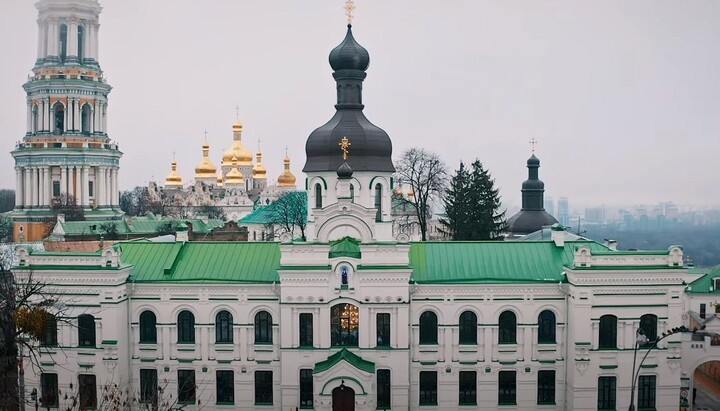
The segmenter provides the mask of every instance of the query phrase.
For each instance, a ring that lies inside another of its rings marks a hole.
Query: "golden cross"
[[[239,104],[236,104],[236,119],[239,119]]]
[[[536,145],[539,142],[533,137],[529,142],[531,146],[532,153],[534,154]]]
[[[353,14],[354,10],[356,7],[353,0],[346,0],[345,5],[344,7],[348,22],[348,24],[352,24],[352,20],[354,16]]]
[[[351,145],[350,141],[347,137],[343,137],[339,145],[343,154],[342,155],[344,160],[346,160],[349,152],[348,149]]]
[[[207,133],[208,135],[206,128],[204,132],[205,137],[205,141],[207,144]]]

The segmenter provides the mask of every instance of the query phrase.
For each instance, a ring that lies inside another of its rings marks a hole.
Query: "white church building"
[[[60,298],[64,311],[37,346],[40,369],[26,361],[25,392],[42,409],[64,409],[68,396],[78,398],[79,409],[104,409],[109,386],[133,401],[132,409],[278,410],[613,410],[629,407],[633,387],[638,410],[684,410],[694,369],[705,361],[720,360],[720,348],[703,334],[675,333],[660,341],[638,368],[637,385],[632,380],[638,328],[651,341],[680,326],[720,328],[705,310],[714,303],[714,274],[686,266],[681,246],[659,251],[623,251],[575,236],[554,225],[548,238],[529,241],[469,242],[412,242],[392,231],[391,199],[394,188],[391,139],[363,115],[362,88],[370,54],[355,41],[349,24],[344,40],[329,55],[338,89],[334,117],[307,137],[305,167],[309,217],[305,243],[284,235],[278,242],[154,242],[138,240],[118,243],[97,253],[40,252],[18,247],[13,270],[19,279],[31,277]],[[66,20],[72,25],[78,15],[95,25],[100,10],[96,0],[40,0],[41,49],[47,52],[37,64],[57,64],[55,38]],[[24,150],[50,150],[32,145],[15,152],[17,162],[27,157]],[[18,184],[28,187],[24,178],[28,175],[19,164]],[[42,24],[46,10],[53,10],[52,24]],[[90,58],[77,62],[81,71],[96,61]],[[112,145],[106,159],[117,159],[120,155]],[[113,187],[114,163],[109,163],[109,187]],[[19,202],[19,210],[36,204],[32,193],[30,203]],[[104,134],[101,120],[91,132]],[[113,194],[103,205],[112,210]],[[649,351],[641,346],[638,357]]]

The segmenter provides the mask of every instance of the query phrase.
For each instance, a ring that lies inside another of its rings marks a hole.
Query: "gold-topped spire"
[[[347,160],[348,154],[349,154],[349,150],[348,150],[351,145],[350,141],[347,137],[343,137],[340,142],[339,145],[341,149],[342,153],[343,160]]]
[[[354,11],[356,7],[354,4],[354,0],[346,0],[345,3],[344,8],[347,19],[347,23],[351,26],[354,15]]]
[[[532,155],[533,153],[534,155],[536,144],[537,146],[538,141],[533,137],[529,142],[531,146]]]
[[[267,178],[267,173],[266,169],[262,163],[262,155],[260,143],[260,139],[258,139],[258,150],[256,154],[256,163],[253,168],[253,178],[258,179],[263,179]]]
[[[279,176],[277,181],[279,187],[295,187],[296,182],[296,178],[290,170],[290,166],[291,162],[287,154],[287,146],[286,149],[286,155],[283,162],[284,164],[284,170],[283,174]]]
[[[205,131],[205,141],[202,146],[203,156],[201,162],[196,165],[195,170],[195,179],[210,179],[214,178],[217,172],[217,168],[214,164],[210,159],[209,154],[210,145],[207,141],[207,131]]]
[[[239,185],[244,184],[244,175],[239,171],[238,166],[238,160],[235,156],[232,159],[232,167],[230,171],[225,175],[225,179],[224,184],[227,185]]]
[[[171,164],[171,173],[166,177],[165,186],[182,186],[182,178],[177,172],[177,163],[175,159],[174,160],[175,155],[173,152],[173,160]]]

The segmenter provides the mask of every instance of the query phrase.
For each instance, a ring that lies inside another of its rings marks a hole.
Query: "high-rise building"
[[[556,218],[554,200],[552,197],[546,197],[544,201],[544,207],[546,212],[552,216]]]
[[[569,204],[567,197],[560,197],[558,201],[558,213],[557,215],[559,223],[564,226],[568,226],[570,221]]]
[[[78,0],[71,2],[52,0],[41,0],[36,5],[39,12],[37,55],[32,77],[25,83],[27,114],[26,134],[11,153],[15,160],[16,182],[16,205],[12,215],[14,226],[13,238],[17,241],[32,241],[44,238],[47,234],[49,223],[53,222],[56,214],[52,209],[60,204],[76,205],[82,208],[86,219],[109,220],[120,218],[118,181],[119,161],[122,154],[107,133],[107,97],[112,88],[105,80],[98,61],[98,39],[100,6],[96,0]]]

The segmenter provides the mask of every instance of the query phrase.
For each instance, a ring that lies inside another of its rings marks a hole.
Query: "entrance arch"
[[[695,368],[692,375],[692,390],[688,396],[693,408],[704,407],[711,409],[720,409],[720,360],[711,360],[702,363]]]
[[[332,411],[355,411],[355,392],[351,387],[345,386],[343,381],[340,386],[336,387],[332,392]]]

